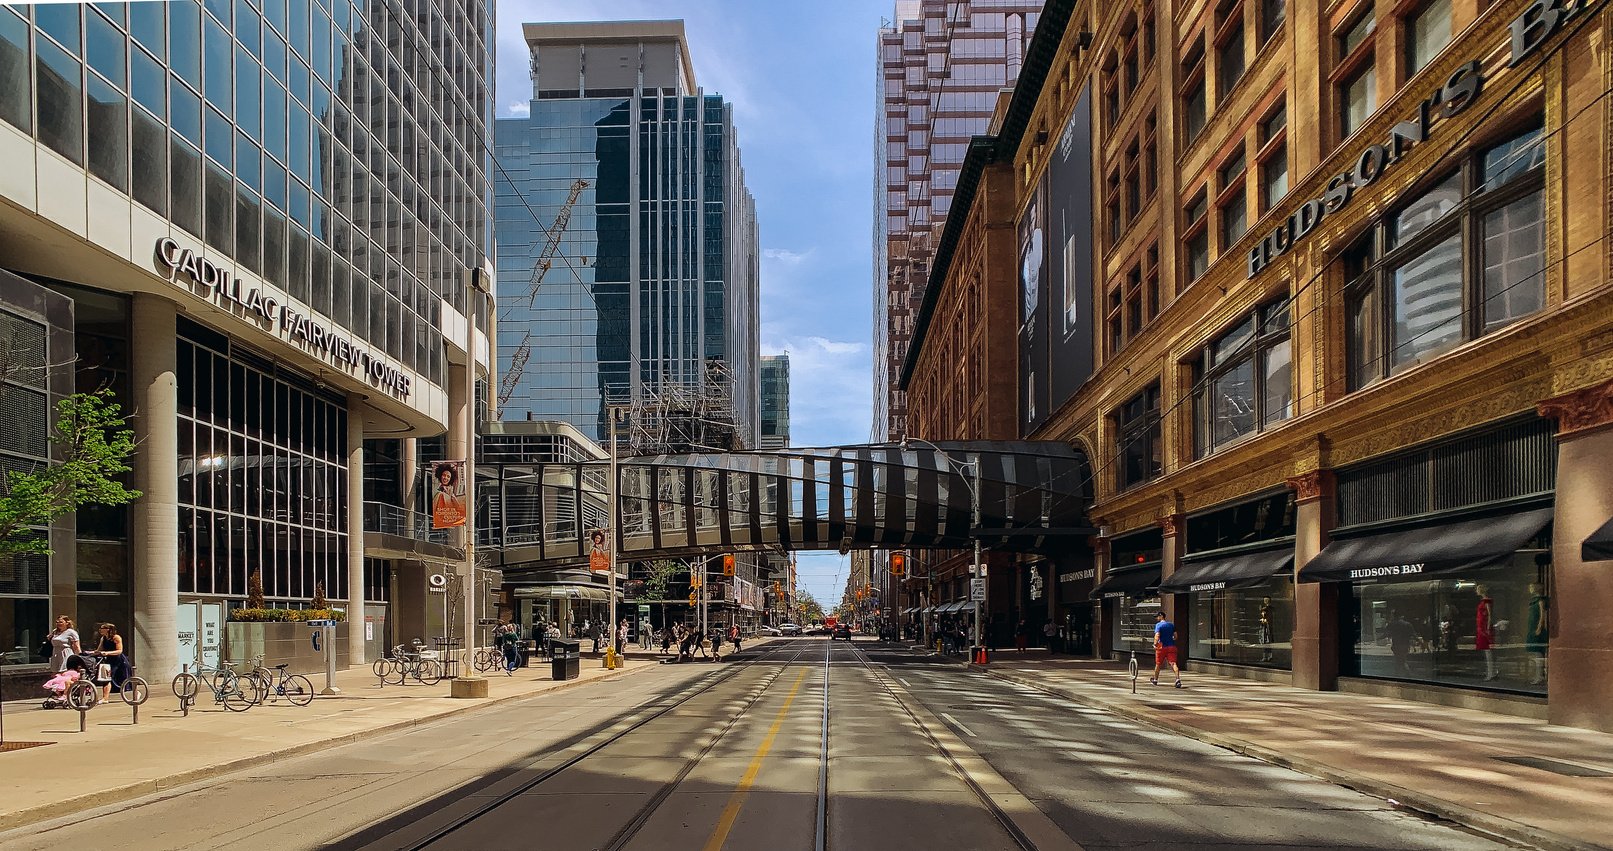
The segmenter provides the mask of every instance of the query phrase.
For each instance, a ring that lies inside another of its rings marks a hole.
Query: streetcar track
[[[853,655],[913,722],[931,744],[951,765],[959,777],[972,792],[1002,828],[1010,835],[1018,847],[1024,851],[1038,851],[1036,845],[1001,807],[991,797],[967,771],[959,758],[940,742],[928,725],[923,722],[916,713],[891,685],[884,673],[878,670],[865,653],[851,644]],[[820,844],[819,851],[824,851]]]
[[[704,684],[680,694],[668,695],[635,708],[640,718],[630,712],[567,745],[571,749],[597,736],[603,738],[509,790],[490,798],[473,809],[407,844],[395,847],[409,851],[418,851],[430,847],[579,764],[608,747],[639,731],[642,726],[662,717],[722,684],[727,683],[777,653],[794,649],[797,654],[781,665],[757,688],[741,710],[733,714],[721,733],[726,733],[739,718],[743,717],[789,666],[807,652],[791,644],[767,650],[761,655],[714,677]],[[644,806],[612,839],[605,847],[618,850],[632,839],[677,786],[722,739],[720,733]]]

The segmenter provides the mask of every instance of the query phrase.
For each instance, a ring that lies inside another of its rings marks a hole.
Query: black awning
[[[1594,561],[1613,560],[1613,520],[1612,518],[1583,542],[1582,547],[1582,561]]]
[[[1299,572],[1301,581],[1375,581],[1414,580],[1426,574],[1478,569],[1493,566],[1509,558],[1553,520],[1553,508],[1543,508],[1506,515],[1428,526],[1340,540],[1331,543]]]
[[[1161,576],[1161,565],[1157,562],[1106,573],[1104,580],[1092,591],[1092,597],[1127,596],[1145,596],[1145,592],[1159,584]]]
[[[1279,549],[1253,552],[1185,564],[1159,586],[1160,593],[1180,593],[1210,591],[1259,585],[1292,568],[1293,558],[1292,546]]]

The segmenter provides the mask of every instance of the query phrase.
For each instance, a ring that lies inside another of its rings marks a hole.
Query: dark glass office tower
[[[605,403],[706,406],[733,420],[733,433],[741,446],[757,445],[758,257],[754,202],[745,185],[730,104],[697,88],[681,21],[525,25],[535,91],[528,117],[498,120],[495,140],[502,169],[495,180],[499,279],[498,344],[501,418],[567,421],[598,441],[606,437]]]

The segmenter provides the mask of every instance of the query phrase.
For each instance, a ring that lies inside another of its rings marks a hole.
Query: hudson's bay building
[[[992,599],[1005,618],[1052,619],[1066,645],[1112,658],[1149,647],[1152,614],[1163,609],[1179,625],[1189,669],[1488,709],[1609,730],[1613,683],[1607,640],[1613,597],[1613,297],[1609,67],[1604,54],[1613,19],[1609,2],[1438,0],[1309,4],[1244,0],[1103,3],[1053,0],[1047,4],[1018,85],[991,132],[967,156],[903,371],[913,435],[948,439],[973,410],[1022,436],[1077,442],[1094,460],[1092,517],[1103,534],[1056,559],[1023,563]]]
[[[642,406],[689,403],[716,418],[729,417],[743,447],[756,446],[758,417],[759,261],[754,200],[746,187],[730,103],[699,88],[681,21],[524,24],[534,84],[528,117],[498,119],[496,135],[501,170],[495,184],[499,266],[498,359],[506,383],[500,399],[501,418],[568,421],[594,440],[606,440],[606,402]]]
[[[36,435],[48,416],[44,394],[111,387],[141,442],[132,479],[145,496],[127,508],[83,511],[49,531],[55,552],[47,559],[13,559],[0,572],[0,644],[33,648],[57,614],[120,625],[143,676],[161,682],[198,652],[218,653],[225,610],[243,604],[252,572],[260,572],[269,606],[305,607],[319,591],[354,618],[343,649],[354,662],[377,652],[390,633],[428,637],[444,630],[428,624],[427,536],[410,507],[417,447],[463,458],[470,400],[466,359],[486,372],[487,342],[467,329],[487,322],[490,263],[492,4],[419,2],[398,6],[338,0],[172,0],[164,2],[0,6],[0,321],[29,345],[27,358],[71,366],[69,376],[24,374],[6,385],[8,429]],[[49,452],[32,438],[3,447],[8,466]],[[366,467],[394,485],[385,503],[366,503]],[[409,625],[389,632],[389,615]]]

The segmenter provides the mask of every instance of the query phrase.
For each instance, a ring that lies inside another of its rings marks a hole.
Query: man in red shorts
[[[1167,619],[1163,610],[1156,612],[1156,623],[1154,629],[1155,666],[1153,675],[1150,680],[1152,685],[1157,685],[1159,674],[1164,664],[1168,663],[1176,676],[1175,687],[1180,689],[1182,685],[1177,658],[1176,629],[1173,623]]]

